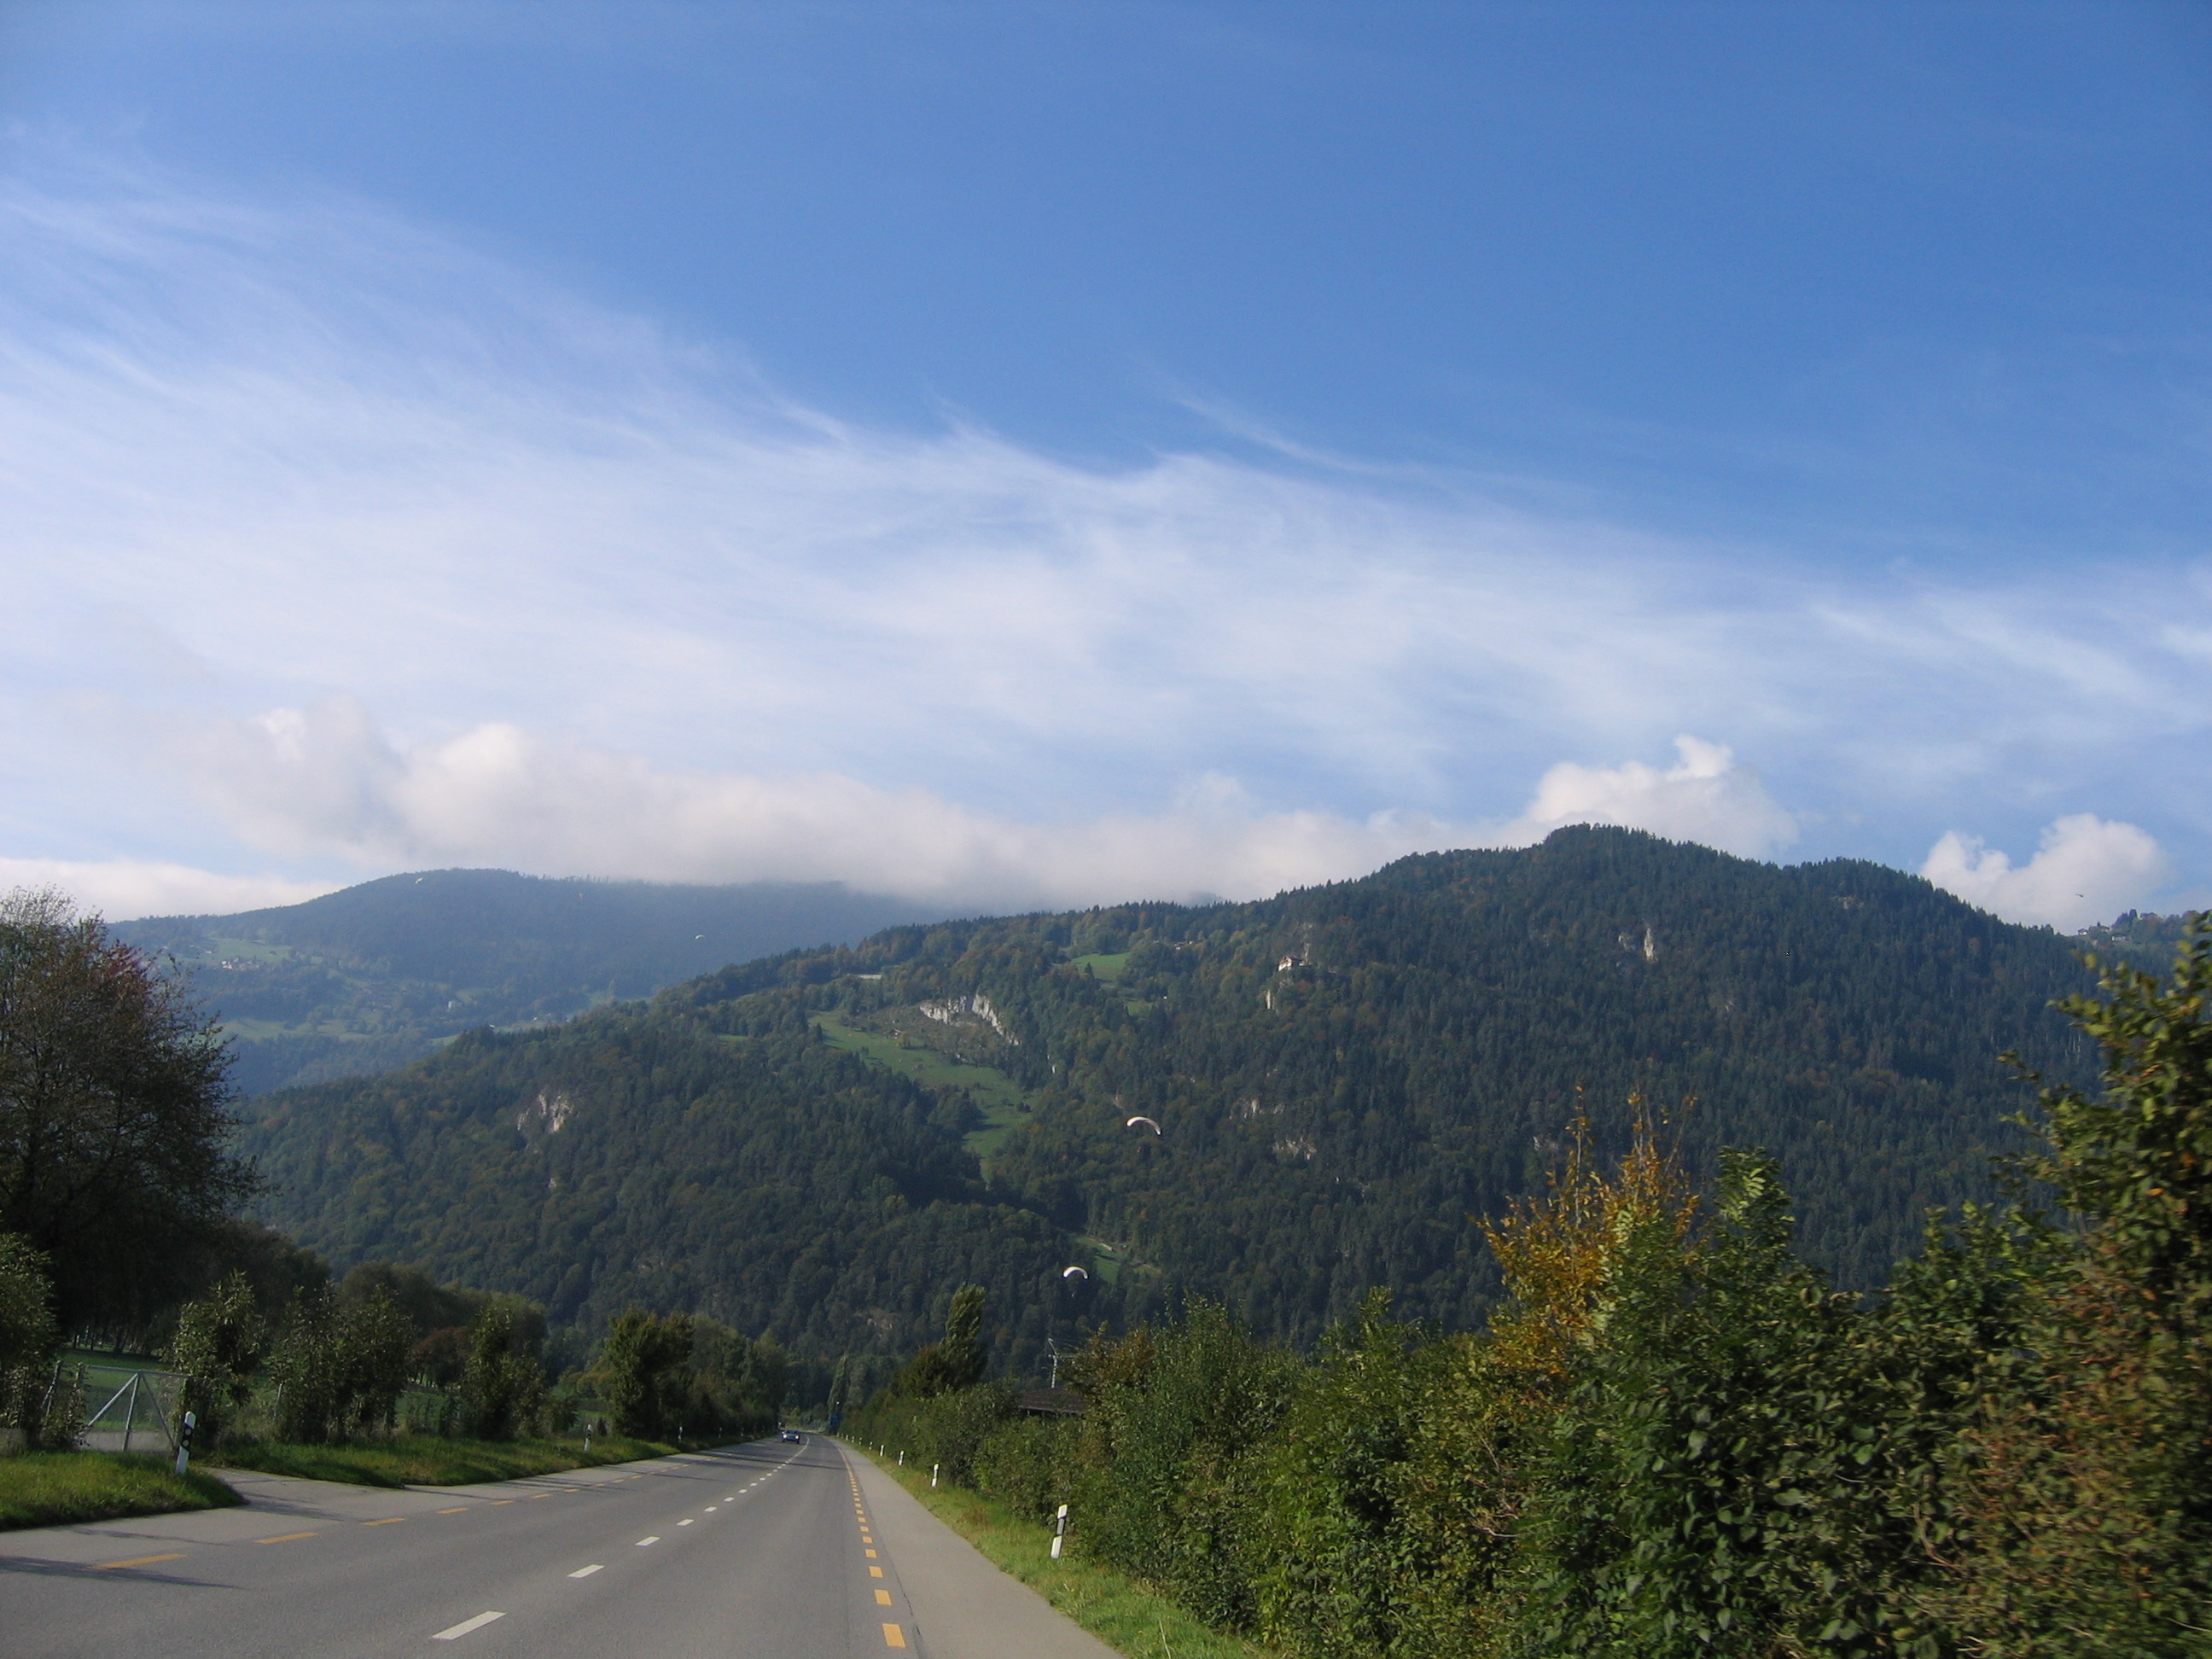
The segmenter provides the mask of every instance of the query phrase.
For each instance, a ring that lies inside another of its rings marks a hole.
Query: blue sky
[[[57,876],[114,912],[247,901],[432,862],[683,878],[833,878],[973,905],[1258,890],[1355,872],[1414,847],[1521,842],[1577,818],[1635,823],[1764,857],[1869,856],[1929,873],[2005,915],[2067,926],[2212,887],[2203,744],[2212,701],[2207,392],[2212,390],[2212,28],[2200,8],[2146,6],[0,6],[0,511],[18,604],[0,623],[0,876]]]

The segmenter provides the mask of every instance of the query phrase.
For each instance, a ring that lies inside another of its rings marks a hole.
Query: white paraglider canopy
[[[1125,1127],[1133,1127],[1140,1124],[1148,1127],[1157,1137],[1164,1133],[1159,1124],[1149,1116],[1137,1115],[1129,1117]]]
[[[1085,1269],[1079,1266],[1072,1265],[1063,1269],[1063,1280],[1073,1279],[1087,1280],[1090,1275]]]

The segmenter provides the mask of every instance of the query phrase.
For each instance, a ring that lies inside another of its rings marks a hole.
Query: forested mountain
[[[1916,1244],[1924,1208],[1986,1190],[1986,1159],[2027,1093],[1997,1059],[2008,1048],[2054,1077],[2087,1077],[2094,1060],[2049,1003],[2088,982],[2064,939],[1999,922],[1910,875],[1856,861],[1777,868],[1625,830],[1571,829],[1533,849],[1416,856],[1367,878],[1248,904],[1156,905],[893,928],[856,947],[804,951],[728,969],[544,1034],[471,1036],[402,1074],[285,1093],[259,1103],[247,1142],[280,1185],[269,1217],[343,1262],[382,1255],[544,1298],[554,1320],[599,1320],[627,1299],[698,1309],[815,1354],[908,1349],[929,1334],[961,1279],[990,1285],[1002,1361],[1083,1319],[1134,1317],[1190,1289],[1243,1304],[1260,1332],[1305,1341],[1371,1285],[1390,1285],[1403,1314],[1469,1325],[1495,1294],[1479,1218],[1540,1188],[1579,1115],[1603,1148],[1624,1139],[1638,1094],[1702,1167],[1727,1143],[1775,1152],[1796,1198],[1805,1248],[1850,1285],[1875,1285]]]
[[[820,1042],[794,1012],[757,1007],[708,1022],[666,1010],[613,1009],[541,1034],[466,1033],[434,1060],[404,1073],[282,1093],[258,1102],[248,1144],[279,1189],[271,1212],[339,1263],[388,1257],[423,1264],[440,1278],[519,1291],[544,1304],[552,1322],[598,1326],[629,1304],[703,1313],[753,1334],[769,1330],[805,1353],[896,1350],[941,1318],[951,1285],[966,1277],[988,1285],[1001,1310],[1030,1310],[1003,1337],[1041,1345],[1052,1309],[1038,1288],[1055,1283],[1073,1248],[1056,1227],[1033,1212],[991,1201],[963,1139],[969,1109]]]
[[[443,870],[384,878],[295,906],[228,915],[156,918],[114,924],[115,937],[174,958],[222,1020],[234,1045],[234,1079],[248,1095],[339,1076],[377,1073],[421,1058],[460,1031],[483,1026],[550,1024],[611,1000],[639,998],[715,967],[793,948],[854,941],[887,925],[928,917],[927,908],[830,884],[706,886],[540,878],[489,870]]]

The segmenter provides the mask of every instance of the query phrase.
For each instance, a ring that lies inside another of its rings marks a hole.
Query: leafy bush
[[[520,1428],[533,1427],[544,1403],[544,1381],[535,1344],[518,1334],[516,1314],[506,1298],[494,1297],[482,1309],[472,1332],[470,1354],[461,1382],[461,1395],[467,1406],[473,1431],[478,1438],[496,1441],[510,1438]],[[406,1349],[398,1350],[398,1362],[404,1364]]]
[[[198,1443],[204,1449],[218,1444],[229,1422],[249,1401],[267,1338],[250,1281],[243,1272],[233,1272],[207,1296],[186,1304],[180,1313],[168,1356],[170,1364],[187,1377],[181,1407],[196,1414]]]
[[[361,1430],[388,1430],[396,1420],[398,1401],[406,1384],[411,1334],[390,1296],[381,1291],[349,1307],[327,1285],[295,1291],[289,1310],[270,1347],[266,1370],[280,1389],[276,1413],[279,1439],[311,1445]]]
[[[57,1335],[44,1257],[19,1236],[0,1232],[0,1431],[14,1431],[27,1446],[36,1443],[40,1427],[40,1412]]]
[[[1006,1504],[1015,1516],[1031,1522],[1048,1522],[1054,1517],[1059,1504],[1072,1498],[1078,1466],[1079,1426],[1070,1419],[1017,1414],[995,1425],[978,1440],[969,1464],[975,1489]]]

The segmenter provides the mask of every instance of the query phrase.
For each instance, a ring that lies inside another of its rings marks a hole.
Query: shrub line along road
[[[0,1534],[0,1645],[12,1659],[325,1659],[410,1654],[595,1659],[717,1655],[747,1659],[876,1659],[902,1650],[932,1659],[1117,1659],[1115,1655],[982,1559],[866,1460],[814,1437],[795,1448],[775,1441],[489,1486],[385,1491],[245,1474],[230,1476],[248,1507]]]

